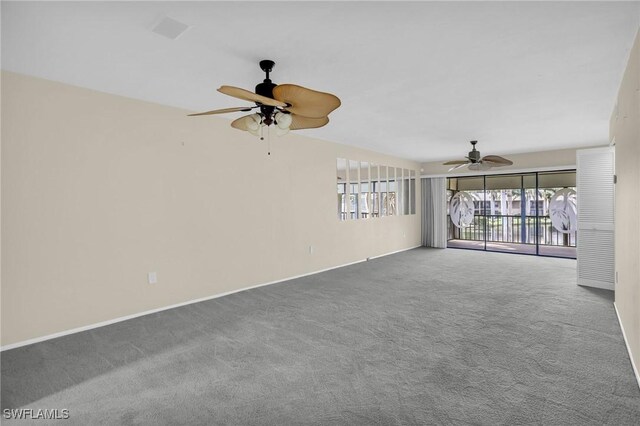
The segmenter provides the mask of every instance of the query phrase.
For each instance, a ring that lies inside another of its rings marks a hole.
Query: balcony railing
[[[552,226],[550,216],[525,216],[523,225],[521,215],[476,215],[470,225],[464,228],[457,228],[448,218],[448,239],[456,239],[478,241],[497,242],[528,244],[536,244],[554,246],[576,247],[576,234],[566,234],[559,231]]]

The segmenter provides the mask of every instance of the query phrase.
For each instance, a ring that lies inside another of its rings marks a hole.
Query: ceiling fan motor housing
[[[260,95],[263,96],[271,98],[273,97],[273,90],[277,85],[273,83],[270,79],[265,79],[263,82],[258,84],[255,88],[255,93]]]
[[[258,84],[255,88],[255,93],[269,98],[273,98],[273,88],[276,87],[276,84],[272,83],[270,79],[265,79],[263,82]],[[275,107],[266,105],[260,105],[260,110],[263,115],[263,121],[266,125],[270,125],[272,122],[272,115],[275,111]]]
[[[478,141],[471,141],[471,143],[473,147],[472,151],[469,152],[468,155],[469,160],[474,163],[480,161],[481,156],[480,152],[476,150],[475,146],[477,142]]]

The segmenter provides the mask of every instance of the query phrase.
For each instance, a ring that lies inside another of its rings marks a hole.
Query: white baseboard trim
[[[368,260],[382,257],[414,249],[421,246],[417,246],[411,247],[360,260],[299,275],[289,277],[259,284],[239,289],[187,301],[149,310],[96,323],[30,339],[0,347],[0,352],[48,340],[97,328],[132,319],[143,316],[175,308],[204,301],[218,298],[252,289],[300,278],[364,262]]]
[[[619,314],[617,306],[614,301],[614,306],[615,310],[625,343],[633,370],[639,387],[640,387],[640,374],[638,369],[634,361],[633,355],[631,351],[631,348],[627,339],[625,331]]]
[[[398,250],[380,255],[369,257],[368,260],[376,259],[379,258],[398,253],[414,249],[420,247],[422,247],[422,245],[418,245],[409,248],[403,249]],[[335,268],[331,268],[329,269],[333,269]]]

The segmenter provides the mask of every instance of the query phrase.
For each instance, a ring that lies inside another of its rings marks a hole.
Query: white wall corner
[[[617,317],[623,337],[628,353],[633,371],[638,385],[640,389],[640,373],[634,361],[633,352],[632,354],[631,348],[627,339],[623,324],[622,323],[618,310],[616,303],[614,301],[614,306]]]

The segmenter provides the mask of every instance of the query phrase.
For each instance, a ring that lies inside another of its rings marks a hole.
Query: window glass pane
[[[380,197],[379,166],[375,164],[370,164],[371,184],[371,217],[380,217]]]
[[[536,174],[527,174],[523,176],[523,186],[525,199],[525,214],[528,216],[537,216],[540,206],[540,202],[539,197],[536,196]],[[533,235],[534,231],[529,233]]]
[[[576,173],[573,171],[569,172],[541,172],[538,177],[539,183],[539,188],[555,188],[576,187]]]
[[[411,183],[410,184],[410,202],[411,214],[415,214],[416,212],[416,202],[415,204],[416,196],[416,171],[414,170],[410,170]]]
[[[575,226],[577,207],[576,178],[575,171],[563,172],[542,172],[538,174],[539,220],[538,230],[539,254],[550,255],[575,258],[575,248],[577,244],[577,232],[569,230]]]
[[[519,190],[521,187],[521,175],[491,175],[487,177],[486,184],[488,190],[496,190],[514,189]]]
[[[390,216],[397,215],[397,185],[395,175],[395,167],[388,167],[388,177],[389,187],[388,194],[389,214]]]
[[[369,162],[360,162],[360,212],[361,218],[370,218],[370,208],[371,202],[370,185]]]
[[[522,175],[514,175],[502,176],[498,175],[496,176],[486,176],[486,183],[487,187],[486,196],[486,201],[485,205],[488,215],[493,216],[520,216]]]
[[[523,178],[524,188],[536,189],[536,175],[534,174],[527,174],[529,175],[524,175]]]
[[[380,205],[381,212],[381,216],[388,216],[388,183],[387,166],[380,166],[380,191],[381,207]]]
[[[404,195],[403,188],[403,177],[401,168],[396,168],[396,178],[397,194],[397,198],[396,202],[397,206],[397,214],[402,216],[403,212],[403,199]]]
[[[342,158],[337,158],[337,212],[339,220],[346,220],[347,216],[346,194],[347,172],[347,160]]]
[[[359,166],[358,161],[349,160],[349,191],[350,189],[349,198],[349,203],[350,219],[358,219],[359,215]]]
[[[457,190],[460,191],[477,190],[484,191],[484,180],[482,176],[477,177],[463,177],[457,178]]]
[[[484,177],[458,177],[460,178],[451,179],[448,186],[451,188],[449,197],[449,206],[448,234],[451,241],[447,246],[484,250],[485,224],[484,219],[485,204]],[[467,207],[472,207],[468,211]]]
[[[409,216],[410,212],[411,195],[409,190],[410,186],[410,174],[408,169],[403,169],[403,191],[404,195],[403,206],[403,213]]]
[[[535,254],[536,234],[536,211],[535,174],[529,175],[518,174],[516,175],[494,175],[486,177],[486,213],[487,217],[486,232],[487,242],[493,244],[487,244],[487,250],[506,251],[520,251]],[[525,188],[525,180],[527,185],[533,184],[533,188]]]

